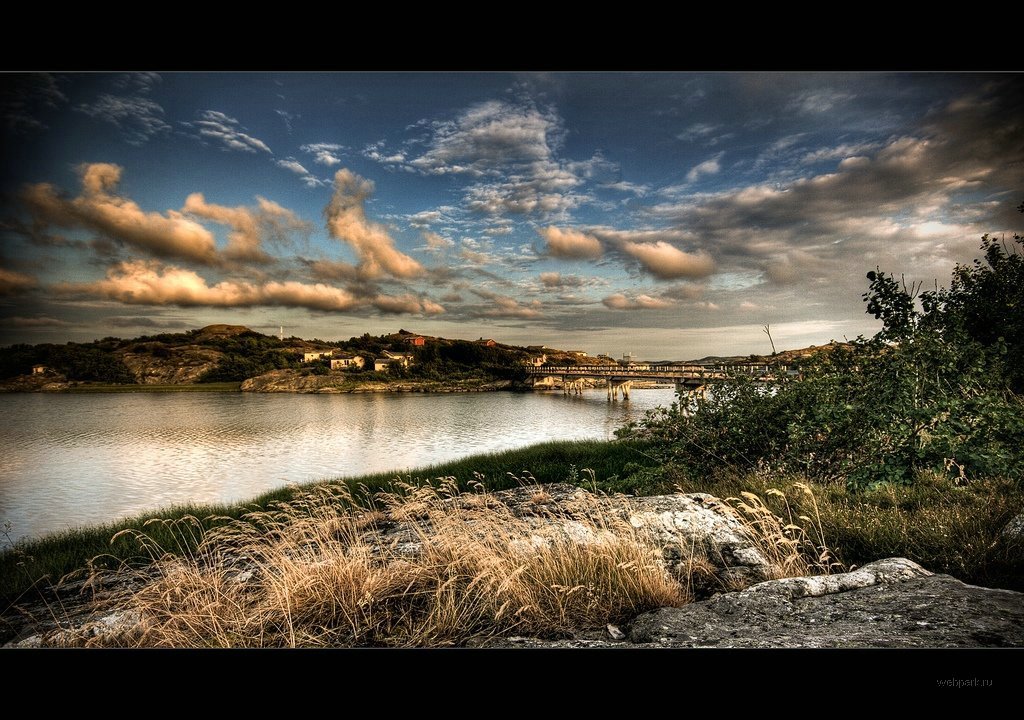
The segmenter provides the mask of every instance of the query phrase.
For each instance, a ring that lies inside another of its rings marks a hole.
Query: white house
[[[328,358],[332,356],[334,352],[333,350],[328,350],[324,351],[305,352],[303,355],[303,362],[313,362],[324,358]]]
[[[358,355],[336,355],[330,359],[330,367],[332,370],[352,368],[363,368],[365,364],[365,358]]]
[[[384,358],[392,362],[398,362],[404,367],[408,367],[412,362],[414,355],[410,353],[397,353],[385,350],[383,352]]]

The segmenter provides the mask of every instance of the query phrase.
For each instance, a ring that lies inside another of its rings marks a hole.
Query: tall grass
[[[41,538],[0,544],[0,617],[15,603],[50,595],[46,590],[68,574],[82,569],[95,557],[100,565],[113,566],[123,560],[142,559],[138,547],[123,536],[110,540],[123,530],[142,527],[145,522],[155,516],[170,520],[187,517],[197,518],[200,529],[212,527],[208,517],[238,518],[249,512],[269,508],[273,503],[291,500],[306,490],[309,486],[293,485],[267,492],[247,502],[215,505],[187,504],[150,512],[114,522],[50,534]],[[389,488],[397,474],[413,481],[418,478],[455,477],[463,489],[479,478],[489,489],[503,489],[514,485],[508,474],[530,469],[539,482],[571,482],[570,466],[592,468],[599,479],[625,477],[627,465],[649,461],[642,444],[593,441],[561,441],[542,443],[524,448],[472,456],[451,462],[399,472],[375,473],[344,480],[358,497]],[[168,526],[149,526],[146,530],[157,544],[170,549],[183,540],[171,533]]]
[[[439,486],[408,486],[374,497],[379,510],[356,507],[347,485],[328,485],[205,532],[193,517],[158,523],[183,535],[202,534],[194,552],[165,554],[144,531],[124,531],[153,554],[154,564],[139,570],[125,568],[117,572],[137,573],[140,588],[112,601],[120,609],[135,613],[142,622],[120,635],[104,635],[87,642],[128,646],[195,647],[447,646],[461,644],[470,639],[515,634],[557,638],[629,619],[646,610],[683,604],[688,599],[684,584],[666,570],[654,540],[595,498],[585,507],[566,508],[551,504],[540,487],[531,496],[538,515],[569,522],[533,523],[483,492],[460,495],[456,478],[445,478]],[[401,523],[404,530],[391,538],[370,531],[381,525]]]

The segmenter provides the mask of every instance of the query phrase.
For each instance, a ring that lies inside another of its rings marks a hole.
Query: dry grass
[[[116,601],[118,608],[136,611],[142,620],[131,632],[92,640],[108,644],[159,647],[440,646],[461,644],[472,638],[516,634],[556,637],[623,621],[652,608],[680,605],[688,600],[685,586],[669,575],[659,560],[659,548],[627,522],[594,506],[552,524],[517,516],[484,493],[458,494],[452,482],[439,487],[409,487],[377,496],[378,509],[356,509],[345,486],[322,486],[299,498],[205,532],[194,552],[172,555],[150,545],[154,563],[145,569],[141,588]],[[537,514],[557,518],[562,510],[550,504],[539,487],[530,498]],[[186,517],[175,522],[182,535],[200,531],[200,522]],[[366,530],[390,524],[403,524],[386,537]],[[138,542],[149,543],[146,534],[133,532]]]
[[[738,497],[727,498],[736,515],[746,528],[748,536],[769,563],[771,579],[827,574],[846,571],[836,560],[826,540],[817,500],[810,486],[797,481],[792,488],[802,496],[802,501],[808,504],[813,515],[797,514],[784,491],[770,487],[763,492],[766,496],[777,499],[774,504],[781,505],[784,515],[778,515],[755,493],[743,490]]]

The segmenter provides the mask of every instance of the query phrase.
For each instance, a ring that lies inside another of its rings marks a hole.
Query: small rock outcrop
[[[863,647],[924,648],[1024,647],[1024,593],[967,585],[948,575],[934,575],[907,559],[893,558],[866,565],[851,573],[820,577],[783,579],[765,582],[739,592],[724,594],[680,608],[663,608],[638,617],[630,626],[629,642],[646,646],[679,647],[786,648],[859,648]]]

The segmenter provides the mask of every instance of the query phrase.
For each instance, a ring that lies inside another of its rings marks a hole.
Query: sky
[[[1024,199],[1024,74],[901,73],[134,73],[0,74],[0,345],[175,332],[215,323],[243,324],[262,332],[332,340],[404,329],[425,334],[548,346],[654,360],[771,352],[766,324],[779,351],[875,333],[880,323],[864,313],[865,274],[876,267],[933,285],[947,283],[954,264],[973,260],[983,233],[1011,235],[1024,229],[1017,207]]]

